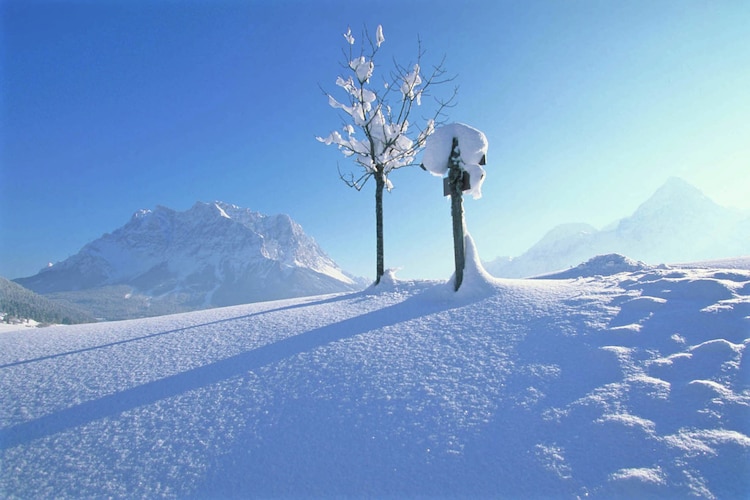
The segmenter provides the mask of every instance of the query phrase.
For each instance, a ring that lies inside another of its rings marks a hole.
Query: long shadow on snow
[[[0,369],[7,368],[64,357],[116,346],[162,336],[184,332],[189,330],[231,322],[271,313],[288,311],[300,308],[325,304],[339,301],[354,296],[363,294],[365,292],[357,292],[353,294],[345,294],[321,300],[311,302],[301,303],[270,309],[248,314],[204,323],[191,325],[179,328],[118,341],[44,356],[12,362],[0,365]]]
[[[311,396],[283,401],[279,417],[268,421],[240,439],[210,469],[205,482],[190,498],[475,498],[574,497],[578,486],[565,477],[565,471],[553,471],[535,446],[554,434],[555,426],[537,413],[540,407],[517,400],[527,387],[536,386],[548,393],[547,400],[560,396],[577,398],[590,389],[619,376],[605,366],[596,373],[576,365],[591,359],[595,365],[605,365],[596,355],[609,359],[610,355],[570,335],[593,335],[599,329],[586,325],[581,311],[587,303],[571,303],[566,313],[549,313],[533,304],[512,307],[521,311],[503,317],[503,321],[484,331],[488,340],[511,358],[488,354],[483,360],[488,371],[499,366],[506,372],[492,387],[478,385],[476,396],[490,395],[487,410],[493,415],[486,424],[461,426],[440,425],[457,417],[456,407],[436,404],[443,396],[416,393],[415,398],[399,404],[385,398],[371,398],[350,404],[346,394],[338,394],[329,399]],[[472,385],[471,379],[461,380],[461,365],[454,365],[455,391],[462,391],[462,384]],[[561,379],[539,372],[555,363],[563,365]],[[463,446],[446,451],[445,444],[451,440]],[[563,387],[570,384],[582,393],[573,395]],[[503,308],[512,297],[497,300],[497,308]],[[423,411],[410,411],[409,406],[424,403]],[[472,349],[463,343],[459,349]]]
[[[54,413],[0,430],[0,450],[11,448],[41,438],[181,394],[196,389],[207,386],[334,342],[446,309],[446,304],[428,300],[419,300],[419,294],[400,303],[305,332],[237,355],[94,400],[88,401]],[[367,292],[358,292],[364,297]],[[301,307],[295,305],[287,308]],[[338,300],[333,298],[326,301]]]

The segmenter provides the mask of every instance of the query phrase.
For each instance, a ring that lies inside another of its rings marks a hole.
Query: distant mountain
[[[671,178],[631,215],[600,231],[586,224],[566,224],[554,228],[524,254],[516,258],[500,257],[484,265],[488,272],[499,277],[527,277],[567,269],[597,255],[617,253],[651,264],[688,262],[750,254],[750,215],[720,206],[692,185],[679,178]]]
[[[362,284],[339,268],[301,227],[287,215],[268,216],[222,202],[206,203],[198,202],[190,210],[179,212],[159,205],[154,211],[140,210],[124,226],[88,244],[75,255],[30,277],[17,279],[18,283],[36,292],[57,298],[65,298],[92,310],[99,318],[116,319],[154,315],[258,301],[361,289]]]
[[[16,320],[33,320],[40,323],[59,324],[73,324],[91,322],[96,321],[92,316],[75,306],[50,300],[25,288],[18,284],[0,277],[0,315],[3,321],[10,322]]]

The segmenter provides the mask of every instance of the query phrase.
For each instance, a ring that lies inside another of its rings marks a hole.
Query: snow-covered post
[[[462,195],[464,186],[464,171],[461,167],[461,159],[458,139],[454,136],[452,140],[451,153],[448,165],[449,170],[448,175],[448,189],[451,200],[451,207],[454,247],[455,273],[455,290],[458,290],[463,280],[463,271],[465,267],[465,250],[464,243],[465,227]]]
[[[485,175],[482,165],[486,164],[487,141],[485,136],[481,131],[460,123],[454,123],[439,128],[427,138],[422,167],[434,175],[443,176],[447,171],[448,175],[444,180],[444,195],[451,195],[451,210],[453,226],[455,269],[454,290],[458,290],[462,283],[465,264],[465,227],[463,205],[463,191],[472,194],[475,200],[482,197],[481,188]]]

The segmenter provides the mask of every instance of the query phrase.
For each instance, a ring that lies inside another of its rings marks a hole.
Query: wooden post
[[[453,226],[454,251],[455,263],[455,291],[458,291],[463,279],[463,272],[465,267],[464,222],[464,215],[462,201],[464,178],[464,171],[461,167],[460,162],[460,153],[458,140],[455,136],[452,141],[451,155],[449,161],[449,166],[448,181],[450,189],[451,203],[451,210]]]

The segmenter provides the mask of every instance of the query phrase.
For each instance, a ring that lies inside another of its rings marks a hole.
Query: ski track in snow
[[[270,302],[139,320],[0,333],[0,495],[7,498],[82,497],[178,497],[182,498],[334,496],[563,497],[699,496],[709,498],[746,498],[750,493],[750,333],[750,271],[701,268],[659,268],[558,280],[496,280],[469,266],[462,289],[453,294],[451,283],[400,281],[388,275],[380,286],[355,293]]]

